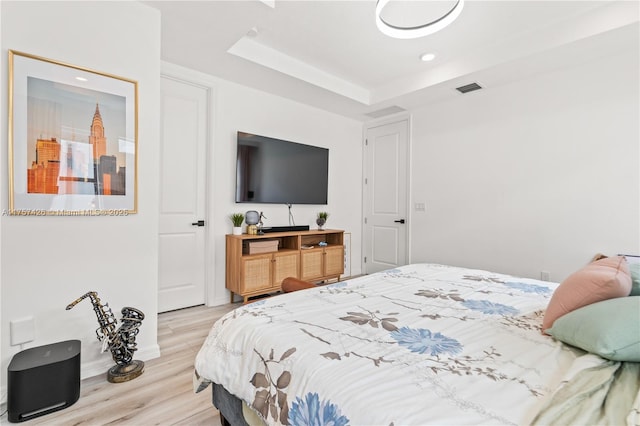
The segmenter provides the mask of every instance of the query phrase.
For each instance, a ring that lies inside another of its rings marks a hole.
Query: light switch
[[[424,212],[426,210],[425,205],[425,203],[415,203],[415,211],[422,211]]]

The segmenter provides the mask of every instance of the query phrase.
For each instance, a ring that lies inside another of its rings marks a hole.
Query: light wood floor
[[[111,424],[134,425],[220,425],[220,420],[217,410],[211,405],[211,392],[210,388],[197,394],[193,393],[192,378],[194,359],[215,320],[219,318],[227,312],[239,306],[239,304],[229,304],[211,308],[202,306],[160,314],[158,321],[158,341],[162,357],[145,362],[145,373],[130,382],[114,384],[107,382],[106,375],[89,378],[82,381],[80,399],[72,406],[63,410],[22,423],[26,425],[107,425]],[[6,423],[6,414],[2,420]]]

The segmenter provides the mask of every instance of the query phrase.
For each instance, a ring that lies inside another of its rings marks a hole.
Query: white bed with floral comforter
[[[529,424],[577,358],[583,353],[540,333],[543,313],[557,284],[482,271],[432,264],[415,264],[338,283],[261,300],[241,307],[223,317],[215,324],[196,358],[195,367],[200,381],[218,383],[260,413],[268,424],[398,425],[489,424]]]

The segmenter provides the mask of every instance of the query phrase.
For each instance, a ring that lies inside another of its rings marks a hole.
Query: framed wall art
[[[9,50],[9,160],[10,188],[9,213],[13,215],[107,215],[111,216],[126,215],[137,212],[137,81],[37,56]]]

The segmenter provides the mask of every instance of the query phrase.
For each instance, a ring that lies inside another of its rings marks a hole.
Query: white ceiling
[[[640,6],[639,1],[520,1],[467,0],[459,18],[442,31],[422,38],[407,40],[393,39],[381,33],[375,25],[375,0],[350,1],[302,0],[247,0],[241,1],[145,1],[162,12],[162,59],[166,61],[360,120],[371,119],[365,115],[394,105],[409,110],[425,104],[461,95],[454,88],[475,81],[487,89],[535,74],[619,53],[628,49],[639,50]],[[430,20],[454,4],[455,0],[390,2],[385,12],[396,18],[404,13],[410,17],[405,23],[416,24],[422,19]],[[431,62],[419,61],[420,54],[434,52],[437,58]]]

